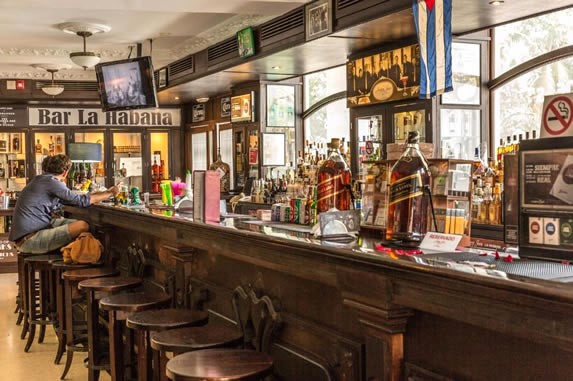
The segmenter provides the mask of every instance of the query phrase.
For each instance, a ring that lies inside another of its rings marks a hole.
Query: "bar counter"
[[[505,277],[482,275],[426,265],[408,256],[387,254],[375,249],[380,239],[361,237],[360,243],[332,243],[310,238],[304,233],[231,219],[215,224],[196,223],[188,216],[165,209],[139,210],[103,205],[94,205],[88,208],[66,208],[69,217],[87,220],[104,243],[109,262],[124,271],[129,268],[128,253],[138,250],[144,254],[148,268],[146,275],[173,292],[177,307],[208,309],[232,319],[231,292],[237,285],[248,285],[271,295],[281,315],[282,326],[272,345],[271,354],[275,360],[275,373],[283,380],[300,381],[339,380],[400,380],[416,377],[426,380],[569,380],[573,371],[573,285],[564,281],[557,282],[509,275]]]

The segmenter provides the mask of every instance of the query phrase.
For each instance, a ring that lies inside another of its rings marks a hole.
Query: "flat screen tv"
[[[95,66],[99,92],[103,111],[110,111],[149,108],[154,108],[158,106],[155,88],[154,73],[150,56],[128,59],[101,63]]]

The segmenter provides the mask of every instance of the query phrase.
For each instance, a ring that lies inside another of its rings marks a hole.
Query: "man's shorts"
[[[51,221],[51,227],[36,232],[33,236],[28,239],[18,248],[20,252],[38,254],[43,254],[57,249],[67,245],[73,240],[68,231],[68,227],[67,225],[78,220],[74,219],[58,218]]]

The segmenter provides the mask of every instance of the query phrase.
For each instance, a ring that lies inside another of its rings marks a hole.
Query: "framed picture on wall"
[[[6,139],[0,139],[0,153],[7,153],[8,151],[8,145]]]
[[[326,35],[332,33],[333,29],[333,13],[331,0],[318,0],[306,5],[305,8],[305,36],[307,41],[315,39]]]
[[[8,143],[9,148],[9,152],[12,153],[18,154],[22,153],[22,148],[21,133],[13,133],[11,134],[10,135],[10,139]]]
[[[231,97],[231,122],[250,122],[254,121],[254,117],[253,102],[254,94],[255,93],[251,92],[246,94]]]
[[[292,85],[267,85],[266,113],[267,119],[267,127],[295,127],[295,117],[294,113],[295,103],[295,87]]]
[[[159,89],[164,88],[166,87],[168,83],[167,68],[168,67],[165,67],[158,70],[158,87]]]
[[[254,34],[252,27],[247,27],[237,32],[237,38],[239,53],[239,57],[249,57],[255,54]]]
[[[418,44],[410,45],[350,60],[347,64],[347,107],[352,107],[371,104],[388,102],[418,97],[420,92],[420,57]]]
[[[285,148],[286,142],[284,133],[262,133],[262,145],[263,149],[262,166],[285,166]]]

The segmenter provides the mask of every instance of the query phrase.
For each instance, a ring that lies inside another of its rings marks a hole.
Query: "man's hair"
[[[42,168],[45,172],[53,174],[58,175],[62,174],[71,167],[72,163],[70,159],[66,155],[62,154],[58,154],[56,155],[47,157],[42,163]]]

